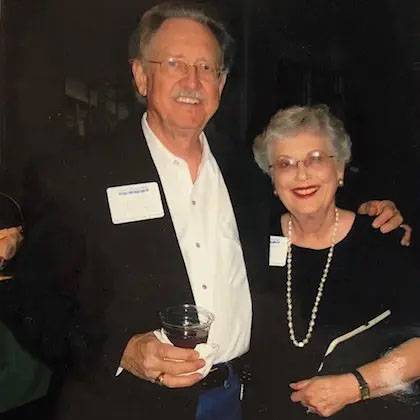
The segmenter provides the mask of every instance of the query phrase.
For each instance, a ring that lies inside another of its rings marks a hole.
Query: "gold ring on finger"
[[[306,409],[306,414],[312,414],[316,413],[316,409],[315,411],[314,407],[309,406],[311,405],[302,404]]]
[[[165,373],[164,372],[160,373],[154,380],[154,383],[160,385],[160,386],[164,386],[164,377]]]

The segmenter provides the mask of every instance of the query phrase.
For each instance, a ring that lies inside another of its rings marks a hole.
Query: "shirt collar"
[[[150,127],[147,121],[147,112],[145,112],[142,117],[141,122],[142,129],[148,146],[152,156],[154,160],[158,160],[162,164],[166,166],[172,163],[177,160],[182,160],[167,149],[155,134]],[[201,166],[207,161],[209,157],[210,151],[208,143],[206,136],[204,132],[202,132],[199,137],[200,142],[202,146],[202,151]]]

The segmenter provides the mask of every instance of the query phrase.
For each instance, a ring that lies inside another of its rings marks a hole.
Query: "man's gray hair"
[[[351,160],[351,140],[341,120],[332,115],[327,106],[322,104],[313,106],[295,106],[285,109],[280,110],[271,118],[269,123],[263,132],[255,138],[253,148],[255,160],[260,168],[266,173],[270,174],[269,166],[272,164],[271,157],[271,150],[273,142],[280,141],[283,139],[293,137],[303,132],[310,132],[327,137],[333,147],[336,159],[346,164]]]
[[[193,20],[207,27],[215,37],[219,44],[221,52],[221,68],[222,72],[228,72],[232,66],[233,60],[234,40],[225,28],[223,24],[213,18],[202,8],[193,3],[183,2],[166,2],[157,5],[145,12],[131,36],[129,42],[129,60],[139,59],[140,61],[144,59],[148,47],[153,36],[161,26],[165,20],[172,18],[185,18]]]

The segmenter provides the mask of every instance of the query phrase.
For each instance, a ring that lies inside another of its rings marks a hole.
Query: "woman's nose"
[[[297,162],[296,171],[296,178],[299,180],[304,180],[308,179],[308,175],[307,168],[302,160]]]

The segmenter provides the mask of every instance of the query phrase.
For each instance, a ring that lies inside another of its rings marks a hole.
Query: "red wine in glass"
[[[174,346],[184,348],[195,348],[196,345],[202,343],[206,343],[208,338],[208,330],[188,331],[183,331],[177,328],[165,327],[164,329],[166,334],[168,338]]]
[[[190,304],[184,304],[175,306],[169,307],[159,313],[163,329],[167,337],[175,346],[183,348],[193,348],[198,344],[207,342],[210,326],[214,319],[214,315],[206,309]]]

